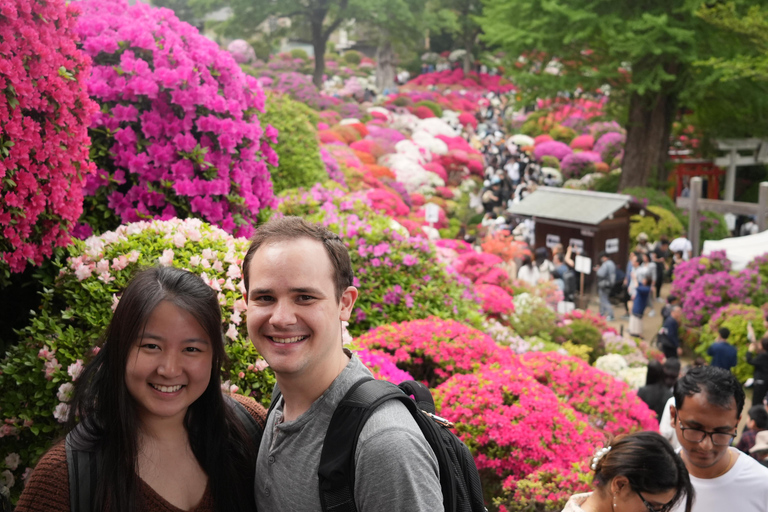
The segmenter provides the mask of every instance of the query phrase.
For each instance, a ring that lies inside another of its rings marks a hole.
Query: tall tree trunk
[[[677,103],[677,95],[663,91],[641,95],[634,92],[630,99],[629,115],[624,158],[622,162],[622,172],[618,190],[638,186],[646,186],[649,178],[655,175],[664,178],[666,171],[665,167],[668,157],[669,137],[674,110]]]
[[[310,20],[311,27],[312,41],[315,57],[315,64],[313,74],[313,83],[318,89],[322,88],[325,63],[325,54],[327,42],[327,38],[324,33],[323,28],[323,24],[325,16],[324,12],[322,18],[317,17]]]
[[[387,89],[392,90],[395,85],[395,69],[394,54],[390,38],[385,38],[378,46],[376,54],[377,65],[376,76],[376,85],[380,93]]]
[[[474,34],[466,36],[464,47],[466,53],[463,58],[463,71],[466,76],[471,70],[472,62],[472,52],[474,49],[475,38]]]

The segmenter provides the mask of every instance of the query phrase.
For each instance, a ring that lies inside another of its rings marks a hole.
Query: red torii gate
[[[709,199],[719,199],[720,189],[720,178],[726,174],[726,171],[714,164],[711,160],[695,159],[679,159],[672,156],[671,158],[676,164],[670,176],[675,179],[675,184],[674,197],[679,197],[685,187],[685,182],[690,180],[693,177],[701,177],[707,180],[707,188],[705,197]]]

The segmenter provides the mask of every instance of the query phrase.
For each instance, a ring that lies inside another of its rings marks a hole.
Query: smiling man
[[[248,333],[253,345],[274,370],[281,397],[269,415],[258,455],[255,494],[259,510],[321,511],[318,470],[323,443],[333,412],[347,391],[357,382],[371,375],[358,358],[342,347],[342,322],[349,319],[359,292],[352,284],[353,275],[348,251],[339,236],[318,225],[311,224],[297,217],[274,219],[257,229],[243,262]],[[404,405],[393,399],[376,409],[361,431],[355,454],[354,502],[358,511],[433,511],[443,509],[437,459],[418,426]]]
[[[730,446],[735,437],[745,399],[745,395],[740,383],[731,373],[720,368],[706,366],[692,369],[676,383],[674,390],[675,406],[670,406],[671,420],[681,447],[681,456],[689,472],[696,494],[693,512],[768,512],[768,469],[753,459]]]

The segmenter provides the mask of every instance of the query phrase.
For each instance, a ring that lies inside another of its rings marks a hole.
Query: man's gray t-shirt
[[[438,463],[434,453],[405,405],[393,400],[382,405],[372,414],[361,432],[355,455],[355,502],[359,512],[420,511],[434,511],[443,509]],[[372,375],[354,354],[343,371],[305,413],[293,421],[282,423],[283,409],[282,399],[267,419],[256,466],[255,495],[257,507],[264,511],[316,512],[321,510],[317,472],[325,435],[335,408],[352,385],[362,378]]]

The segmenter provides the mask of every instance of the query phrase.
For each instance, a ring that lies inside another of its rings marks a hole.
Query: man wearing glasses
[[[745,399],[745,395],[740,383],[729,371],[709,366],[692,369],[676,383],[674,390],[675,406],[670,406],[671,420],[681,447],[680,454],[688,470],[696,495],[693,512],[768,512],[768,468],[730,446],[735,437]]]

